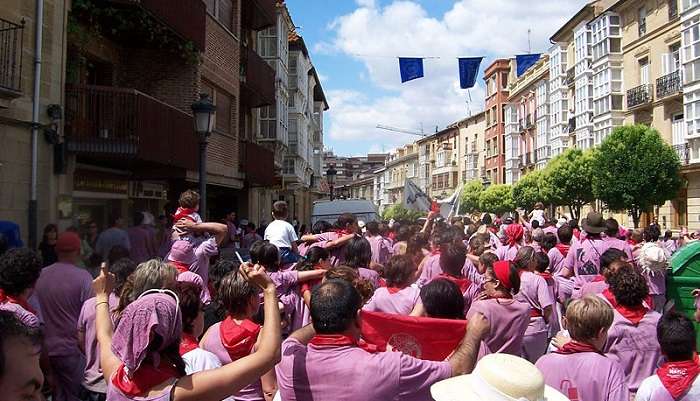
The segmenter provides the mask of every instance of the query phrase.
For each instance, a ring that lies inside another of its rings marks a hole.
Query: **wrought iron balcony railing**
[[[680,70],[676,71],[661,77],[657,79],[656,84],[656,93],[657,99],[661,99],[670,96],[682,93],[682,82]]]
[[[10,96],[15,97],[20,95],[21,89],[22,55],[23,39],[24,20],[20,25],[0,18],[0,91],[9,92]]]
[[[575,68],[573,67],[566,71],[566,78],[565,82],[567,86],[571,86],[574,85],[575,79]]]
[[[627,91],[627,108],[633,108],[638,107],[650,103],[652,100],[652,94],[653,92],[651,84],[643,84]]]
[[[674,150],[675,150],[679,158],[682,165],[689,165],[690,151],[688,142],[683,144],[681,144],[673,145]]]

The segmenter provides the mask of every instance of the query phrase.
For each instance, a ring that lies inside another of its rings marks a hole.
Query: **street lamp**
[[[329,185],[330,193],[330,201],[334,201],[334,189],[335,181],[337,173],[338,173],[336,169],[331,165],[329,169],[328,169],[326,173],[327,179]]]
[[[215,121],[216,107],[210,99],[208,94],[202,93],[199,100],[191,105],[194,118],[194,128],[199,137],[199,165],[200,205],[199,212],[203,219],[206,219],[206,201],[207,197],[206,192],[207,179],[206,172],[206,151],[208,143],[208,139],[213,129]]]

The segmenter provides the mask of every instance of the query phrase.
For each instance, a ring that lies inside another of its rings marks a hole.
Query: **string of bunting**
[[[461,89],[468,89],[474,87],[481,63],[485,57],[469,57],[467,58],[458,58],[458,64],[460,83]],[[399,69],[402,83],[417,79],[424,77],[424,66],[423,64],[425,59],[435,59],[440,57],[399,57]],[[516,73],[518,77],[525,73],[528,69],[539,61],[541,54],[524,54],[515,56],[517,67]]]

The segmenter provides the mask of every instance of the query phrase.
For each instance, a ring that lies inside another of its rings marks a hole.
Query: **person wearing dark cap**
[[[601,234],[606,231],[606,225],[602,214],[593,211],[588,213],[587,217],[582,221],[582,227],[586,234],[585,238],[575,242],[571,247],[563,264],[563,268],[561,274],[565,277],[575,276],[574,286],[579,287],[588,282],[592,282],[600,273],[600,258],[606,250],[614,246],[614,243],[606,241],[602,238]]]
[[[82,390],[81,384],[85,366],[85,358],[79,347],[77,330],[78,320],[83,303],[93,296],[92,285],[92,275],[76,265],[80,259],[81,241],[77,234],[70,232],[60,233],[55,246],[58,262],[43,269],[35,287],[35,296],[38,298],[45,324],[44,337],[44,346],[48,352],[51,367],[54,377],[55,386],[53,394],[53,401],[78,401]]]

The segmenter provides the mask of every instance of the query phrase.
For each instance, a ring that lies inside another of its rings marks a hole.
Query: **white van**
[[[324,200],[314,202],[311,220],[312,225],[321,220],[324,220],[332,224],[336,222],[337,218],[344,213],[351,213],[358,219],[366,222],[373,221],[378,221],[379,217],[376,206],[371,201],[365,200],[336,200],[332,201]]]

